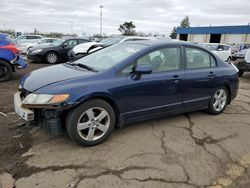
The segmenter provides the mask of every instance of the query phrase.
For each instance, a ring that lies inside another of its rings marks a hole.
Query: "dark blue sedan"
[[[91,146],[101,143],[109,137],[115,126],[120,127],[126,123],[136,122],[167,115],[199,110],[206,110],[211,114],[221,114],[229,103],[236,97],[239,84],[237,70],[233,65],[224,62],[214,54],[203,48],[192,44],[179,42],[171,43],[163,43],[148,41],[143,42],[123,43],[111,46],[90,54],[75,62],[52,66],[34,71],[24,77],[20,82],[19,91],[15,95],[15,108],[17,113],[27,121],[38,121],[50,134],[61,134],[65,128],[71,139],[82,145]]]

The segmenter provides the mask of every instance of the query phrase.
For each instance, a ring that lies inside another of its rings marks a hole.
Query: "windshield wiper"
[[[85,69],[90,71],[97,72],[99,71],[89,66],[83,64],[77,63],[66,63],[69,65],[73,66],[77,66]]]

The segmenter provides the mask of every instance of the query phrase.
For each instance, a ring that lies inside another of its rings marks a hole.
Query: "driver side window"
[[[132,71],[135,66],[142,65],[150,65],[152,68],[152,72],[154,73],[159,72],[163,72],[180,69],[180,48],[176,47],[168,47],[166,48],[162,48],[155,51],[149,53],[145,55],[140,58],[134,63],[126,68],[126,69],[121,72],[124,73],[128,73],[132,72]]]

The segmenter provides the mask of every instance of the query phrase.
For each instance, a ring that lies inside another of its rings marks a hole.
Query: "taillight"
[[[17,54],[19,54],[19,51],[14,44],[10,44],[5,46],[0,46],[0,48],[5,49],[12,51],[12,53]]]

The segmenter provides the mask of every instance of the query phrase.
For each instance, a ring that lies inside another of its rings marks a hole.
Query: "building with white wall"
[[[247,42],[245,43],[250,43],[250,25],[242,25],[240,26],[217,26],[203,27],[199,27],[177,28],[177,39],[187,41],[193,42],[208,43],[225,43],[229,44]]]

